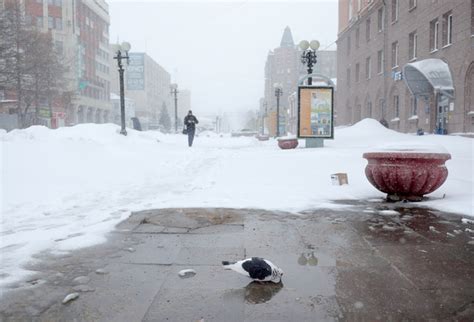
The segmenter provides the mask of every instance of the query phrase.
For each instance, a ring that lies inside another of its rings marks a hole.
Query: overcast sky
[[[321,50],[328,46],[334,50],[337,33],[337,0],[287,1],[273,2],[260,0],[242,1],[135,1],[109,0],[111,21],[110,32],[110,42],[128,40],[132,45],[132,51],[146,52],[171,74],[173,82],[177,82],[180,88],[191,89],[193,111],[201,115],[257,109],[259,98],[263,96],[264,74],[264,67],[268,51],[278,47],[285,27],[290,26],[296,44],[303,39],[317,39],[322,43]]]

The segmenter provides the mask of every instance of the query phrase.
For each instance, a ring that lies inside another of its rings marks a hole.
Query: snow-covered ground
[[[474,140],[461,137],[428,135],[418,136],[398,133],[382,127],[377,121],[366,119],[351,127],[336,129],[336,140],[326,140],[324,149],[280,150],[274,140],[260,142],[253,138],[221,136],[209,132],[196,138],[193,148],[187,148],[187,138],[183,135],[167,135],[157,132],[140,132],[129,130],[127,138],[118,134],[119,127],[109,124],[102,125],[88,124],[54,130],[39,127],[0,133],[2,178],[1,191],[2,218],[0,230],[1,237],[0,250],[1,254],[0,287],[24,277],[28,272],[21,268],[34,255],[46,249],[58,254],[105,241],[105,235],[134,210],[171,207],[223,207],[276,209],[290,211],[321,207],[336,207],[330,200],[341,199],[380,198],[384,195],[371,186],[364,174],[365,161],[361,154],[383,144],[403,144],[420,146],[438,144],[451,153],[452,159],[447,162],[449,176],[447,182],[422,205],[473,217],[473,160]],[[345,171],[349,179],[349,186],[332,186],[330,174]]]

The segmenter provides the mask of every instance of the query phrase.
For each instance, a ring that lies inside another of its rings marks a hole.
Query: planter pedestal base
[[[388,194],[387,195],[387,201],[392,202],[407,201],[414,202],[418,202],[423,200],[423,196],[407,195]]]

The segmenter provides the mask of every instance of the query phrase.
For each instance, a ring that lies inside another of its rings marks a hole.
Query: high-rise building
[[[24,15],[26,23],[37,28],[37,30],[51,34],[57,51],[62,57],[68,68],[66,79],[66,92],[72,93],[72,102],[66,102],[56,97],[47,98],[52,102],[40,102],[40,115],[51,121],[51,126],[55,127],[85,122],[107,122],[111,110],[110,97],[110,84],[108,52],[108,33],[109,23],[108,4],[103,0],[2,0],[5,5],[9,1],[18,1],[24,11]],[[44,113],[49,114],[50,110],[44,106],[52,103],[52,115],[43,115]]]
[[[268,53],[265,68],[264,103],[261,105],[266,105],[266,120],[265,123],[268,127],[268,131],[271,136],[276,135],[277,111],[277,102],[274,85],[280,83],[282,90],[282,94],[279,99],[280,127],[280,133],[285,133],[286,121],[285,115],[288,108],[288,97],[295,91],[302,66],[298,62],[298,50],[294,42],[290,28],[287,26],[284,31],[279,47]],[[261,110],[261,114],[265,112]]]
[[[170,88],[170,83],[171,77],[169,73],[146,53],[132,52],[128,54],[130,58],[129,63],[125,68],[125,96],[131,99],[135,102],[135,116],[140,120],[143,130],[158,128],[159,114],[162,108],[163,104],[165,104],[171,117],[174,116],[174,103],[171,99]],[[119,94],[119,77],[118,72],[114,71],[112,75],[112,91]]]
[[[69,36],[67,50],[69,56],[74,57],[73,84],[77,94],[68,113],[68,119],[71,124],[90,122],[100,123],[112,121],[111,117],[112,105],[110,101],[110,89],[111,73],[109,43],[109,35],[108,31],[110,22],[107,2],[103,0],[71,0],[63,2],[63,14],[67,17],[64,24]],[[48,2],[57,2],[61,4],[61,0],[48,0]]]
[[[297,118],[297,110],[296,93],[301,77],[307,74],[307,68],[301,63],[301,56],[302,52],[294,42],[290,28],[287,26],[284,31],[281,39],[280,46],[276,48],[268,53],[265,68],[265,83],[263,100],[259,101],[260,111],[259,116],[266,119],[259,122],[265,125],[265,132],[272,136],[276,134],[276,125],[277,103],[274,85],[279,83],[282,88],[282,94],[279,101],[280,134],[287,132],[295,133]],[[313,67],[313,73],[317,74],[321,74],[329,78],[335,78],[337,74],[337,66],[336,51],[330,50],[317,51],[317,63]]]
[[[425,131],[441,133],[474,132],[474,52],[473,48],[474,24],[474,0],[403,0],[339,0],[338,70],[336,98],[337,124],[352,124],[366,117],[381,120],[391,128],[403,132],[414,132],[421,128]]]

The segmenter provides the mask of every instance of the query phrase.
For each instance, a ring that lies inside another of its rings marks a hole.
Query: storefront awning
[[[412,94],[416,96],[428,96],[432,94],[436,91],[452,96],[454,91],[453,83],[450,71],[448,65],[443,61],[439,59],[427,59],[419,61],[413,63],[409,63],[404,66],[404,79]]]

